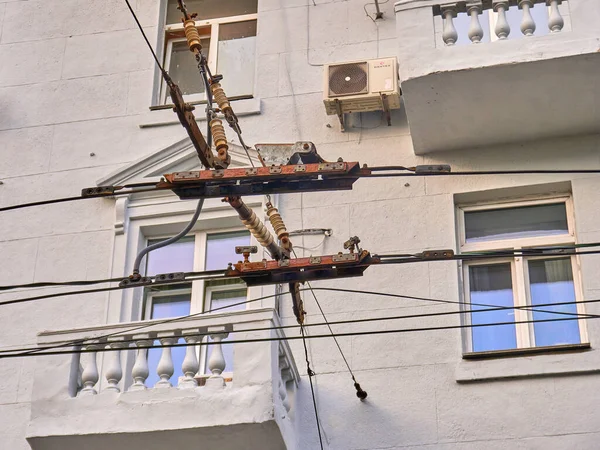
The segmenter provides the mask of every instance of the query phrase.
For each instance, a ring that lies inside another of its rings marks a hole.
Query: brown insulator
[[[228,99],[224,92],[223,88],[221,87],[220,83],[212,83],[211,88],[214,100],[218,105],[221,111],[226,115],[233,111],[230,104]]]
[[[292,244],[289,238],[289,234],[284,223],[280,213],[278,211],[269,201],[266,205],[267,209],[266,213],[273,228],[277,236],[281,243],[281,247],[289,251],[292,249]]]
[[[217,150],[219,160],[223,161],[227,161],[228,151],[228,145],[226,136],[224,128],[220,119],[211,119],[210,125],[212,136],[215,146]]]
[[[242,222],[262,246],[266,248],[274,259],[277,260],[281,259],[282,255],[281,249],[274,241],[273,236],[252,210],[238,197],[230,197],[226,199],[237,212]]]
[[[202,48],[199,33],[196,27],[195,28],[195,23],[193,19],[189,19],[184,21],[184,30],[190,52],[191,51],[195,53],[199,53]]]

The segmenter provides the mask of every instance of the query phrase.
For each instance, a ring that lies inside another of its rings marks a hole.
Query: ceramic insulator
[[[219,160],[224,161],[227,159],[228,145],[226,136],[224,128],[220,119],[211,119],[210,126],[214,143],[218,153]]]
[[[190,51],[197,53],[201,51],[202,48],[199,33],[195,25],[195,21],[190,19],[184,22],[184,30]]]
[[[281,246],[287,250],[290,250],[292,246],[289,238],[289,234],[284,223],[280,213],[278,211],[271,203],[268,203],[266,212],[270,222],[278,238],[281,242]]]
[[[232,111],[229,101],[227,97],[224,92],[223,88],[221,87],[220,83],[211,83],[211,88],[213,95],[214,99],[218,105],[221,111],[225,114],[229,111]]]

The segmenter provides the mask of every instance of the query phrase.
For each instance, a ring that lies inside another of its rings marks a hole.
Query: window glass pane
[[[227,268],[228,263],[233,263],[242,259],[240,255],[235,255],[235,246],[246,246],[250,244],[250,236],[249,232],[244,231],[240,232],[215,234],[209,235],[207,239],[206,260],[206,270],[218,270]]]
[[[475,311],[489,309],[491,306],[478,306],[474,303],[496,306],[514,306],[511,276],[511,265],[507,264],[469,266],[469,276],[471,309]],[[517,348],[515,324],[493,326],[472,327],[472,346],[474,352]],[[471,312],[471,323],[475,325],[505,322],[514,322],[514,309],[509,309],[484,312]]]
[[[548,22],[548,8],[544,2],[536,4],[530,9],[531,15],[536,25],[536,29],[534,33],[535,36],[541,36],[549,33]],[[525,38],[520,28],[521,23],[523,16],[523,11],[516,5],[510,7],[506,13],[506,17],[510,27],[510,33],[507,39],[518,39]],[[497,21],[497,12],[495,16]]]
[[[182,316],[189,315],[190,313],[190,294],[182,294],[173,296],[153,298],[152,304],[151,319],[159,319]]]
[[[158,297],[153,299],[152,304],[151,319],[159,319],[189,315],[190,313],[190,301],[191,293],[181,294],[164,297]],[[157,367],[163,350],[159,348],[153,348],[148,350],[148,357],[149,375],[145,383],[149,387],[154,386],[160,379],[157,373]],[[177,385],[179,377],[183,375],[181,368],[185,355],[185,347],[172,347],[172,356],[174,368],[174,373],[170,380],[171,384]],[[157,340],[153,345],[158,345],[161,343]],[[178,341],[183,343],[183,340]]]
[[[146,275],[152,275],[177,272],[186,272],[193,271],[194,245],[194,237],[189,238],[185,238],[168,246],[160,248],[150,252],[147,256]],[[147,243],[150,245],[162,241],[160,240],[151,240]]]
[[[196,94],[205,92],[204,85],[200,74],[198,70],[197,63],[192,53],[190,52],[186,41],[178,41],[172,43],[172,47],[168,72],[172,79],[179,87],[184,95]],[[210,39],[201,39],[202,51],[207,57],[210,44]]]
[[[528,262],[529,269],[531,304],[536,305],[556,303],[572,302],[576,301],[571,262],[569,257],[558,259],[532,260]],[[579,325],[577,320],[534,323],[535,342],[537,346],[547,346],[565,344],[580,343]],[[569,305],[545,306],[539,308],[547,311],[564,312],[574,314],[578,312],[575,304]],[[533,320],[564,319],[566,315],[539,312],[533,311]]]
[[[247,288],[241,288],[231,291],[219,291],[211,293],[211,299],[210,310],[221,308],[224,308],[218,310],[226,312],[232,311],[245,310],[246,304],[236,305],[234,304],[245,301],[247,294]],[[235,305],[235,306],[228,307],[228,305]]]
[[[568,229],[565,203],[551,204],[479,211],[468,211],[464,213],[466,239],[467,243],[500,239],[509,239],[540,236],[567,234]]]
[[[245,300],[247,295],[247,289],[235,289],[237,290],[228,291],[212,292],[210,309],[213,309],[241,302]],[[225,372],[233,372],[233,344],[223,344],[222,349],[226,364]],[[208,366],[208,362],[214,346],[207,346],[207,356],[205,368],[205,373],[210,374],[211,372]],[[226,312],[246,309],[246,305],[236,305],[221,311]],[[230,335],[227,339],[223,340],[224,343],[232,338]]]
[[[217,73],[224,75],[222,82],[223,87],[228,96],[248,95],[253,93],[256,37],[256,31],[257,23],[255,20],[228,24],[223,24],[219,26],[219,36],[217,66]]]
[[[187,10],[190,14],[197,13],[196,20],[206,20],[215,18],[226,17],[256,13],[258,0],[185,0]],[[166,24],[175,24],[181,22],[182,14],[177,8],[177,0],[169,0],[167,10]]]

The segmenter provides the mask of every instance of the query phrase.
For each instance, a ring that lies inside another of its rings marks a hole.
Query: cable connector
[[[81,197],[107,196],[115,193],[118,187],[112,186],[100,186],[87,188],[82,189]]]
[[[426,175],[426,174],[449,173],[451,172],[451,165],[417,165],[414,170],[416,174]]]
[[[452,259],[455,255],[453,250],[449,249],[443,250],[431,250],[425,251],[416,255],[425,260],[437,260]]]
[[[144,286],[153,284],[152,279],[148,277],[144,277],[134,274],[124,279],[119,283],[119,287],[127,287]]]
[[[184,281],[185,279],[185,274],[182,272],[176,272],[178,273],[173,273],[159,274],[155,276],[154,283],[152,284],[158,284],[171,282],[176,281]]]

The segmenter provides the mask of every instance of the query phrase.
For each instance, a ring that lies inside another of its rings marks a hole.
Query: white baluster
[[[558,7],[559,3],[559,0],[546,0],[549,7],[550,5],[550,10],[548,26],[551,32],[556,33],[554,32],[559,32],[563,29],[564,25],[564,20],[560,12]]]
[[[509,35],[511,30],[506,17],[506,12],[509,7],[509,2],[506,0],[493,0],[493,9],[497,14],[497,20],[495,29],[495,33],[498,38],[502,40],[507,38]]]
[[[475,1],[467,3],[467,12],[471,18],[469,30],[468,35],[473,44],[480,43],[483,38],[484,32],[479,20],[479,16],[482,12],[482,1]]]
[[[199,364],[196,352],[197,348],[195,344],[199,343],[200,337],[198,336],[199,330],[195,329],[196,330],[187,330],[183,332],[185,340],[188,345],[186,348],[186,354],[182,366],[182,370],[184,374],[184,379],[179,384],[179,388],[184,389],[191,389],[198,386],[195,376],[199,369]],[[192,333],[196,335],[187,335]]]
[[[103,346],[93,344],[84,346],[84,350],[90,350],[91,352],[87,353],[87,361],[81,376],[83,387],[78,396],[95,395],[98,393],[94,388],[99,379],[99,374],[97,364],[97,354],[96,350]]]
[[[533,36],[536,29],[536,25],[530,11],[533,6],[533,0],[519,0],[519,7],[523,12],[523,16],[520,27],[522,33],[526,36]]]
[[[226,362],[223,354],[221,341],[227,338],[228,333],[211,333],[210,336],[213,342],[211,355],[208,362],[208,367],[212,374],[208,379],[205,386],[210,388],[219,389],[225,388],[226,384],[222,374],[226,366]]]
[[[456,4],[449,4],[445,5],[441,5],[441,11],[443,18],[443,29],[442,38],[445,44],[449,46],[454,45],[458,38],[458,34],[456,29],[454,25],[453,19],[457,16]]]
[[[172,358],[172,349],[170,346],[176,343],[178,339],[171,334],[161,337],[161,333],[158,333],[160,342],[163,345],[162,352],[157,368],[157,373],[161,379],[156,383],[155,388],[168,388],[172,387],[170,380],[174,372],[174,368]]]
[[[120,349],[125,348],[127,345],[121,342],[125,337],[121,337],[117,338],[109,338],[109,347],[114,350],[108,352],[107,358],[109,361],[105,374],[108,385],[104,391],[120,392],[120,389],[118,385],[122,378],[123,374],[121,363],[121,353]]]
[[[148,349],[139,347],[150,347],[153,341],[149,339],[149,334],[133,335],[137,349],[136,361],[132,369],[132,375],[134,382],[129,389],[131,391],[144,390],[146,389],[145,382],[149,374],[149,370],[147,358]]]

